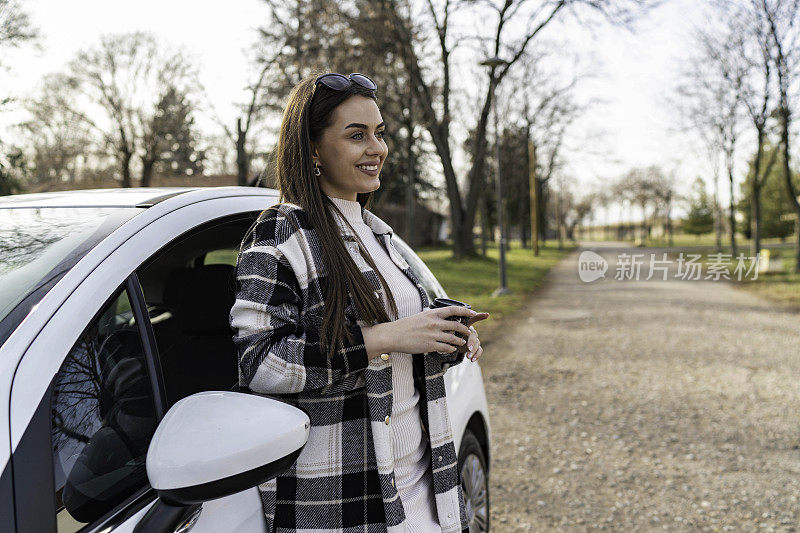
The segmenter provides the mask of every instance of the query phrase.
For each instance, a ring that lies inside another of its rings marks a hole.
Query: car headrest
[[[179,328],[185,333],[200,335],[232,335],[229,323],[229,314],[235,299],[235,283],[233,278],[234,266],[222,264],[212,264],[184,270],[185,280],[175,284],[177,290],[183,293],[182,299],[178,302],[176,310]]]
[[[171,271],[167,277],[163,297],[163,303],[172,309],[176,309],[180,303],[185,297],[187,293],[191,276],[190,274],[193,269],[189,268],[178,268]]]

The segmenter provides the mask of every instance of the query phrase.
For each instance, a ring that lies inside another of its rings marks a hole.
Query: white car
[[[301,410],[262,396],[236,392],[237,356],[227,318],[234,301],[233,270],[242,237],[262,210],[278,201],[277,190],[250,187],[148,188],[70,191],[0,197],[0,413],[0,461],[5,465],[0,476],[0,532],[142,531],[264,532],[264,521],[256,485],[281,473],[295,461],[308,437],[308,417]],[[445,377],[456,448],[473,531],[489,531],[488,480],[491,434],[480,366],[467,362],[449,369]],[[396,234],[393,241],[433,298],[447,295],[418,256]]]

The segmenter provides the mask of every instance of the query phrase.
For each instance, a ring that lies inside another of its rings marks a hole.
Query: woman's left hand
[[[478,360],[482,356],[483,350],[476,330],[472,324],[478,321],[483,320],[489,317],[489,313],[478,313],[478,314],[470,318],[468,322],[470,333],[466,343],[457,349],[458,353],[466,353],[465,357],[474,362]]]

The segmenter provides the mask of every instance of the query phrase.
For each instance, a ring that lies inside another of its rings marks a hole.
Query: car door
[[[15,478],[15,498],[18,531],[46,531],[73,532],[88,526],[108,528],[128,513],[140,510],[156,499],[148,485],[145,467],[147,448],[165,407],[152,352],[145,339],[147,325],[142,319],[141,298],[137,297],[136,278],[132,275],[114,289],[80,331],[76,340],[66,347],[66,353],[53,376],[38,372],[38,383],[46,387],[17,445],[12,458]],[[12,426],[22,414],[20,392],[12,390]],[[32,377],[23,356],[20,379],[15,381],[15,388]]]
[[[194,393],[212,390],[230,390],[238,383],[238,355],[229,325],[229,315],[235,295],[234,271],[242,238],[261,211],[254,211],[217,219],[197,227],[166,244],[137,270],[152,326],[165,388],[168,407]],[[191,529],[192,533],[212,533],[220,531],[262,532],[265,526],[259,494],[255,488],[248,491],[205,503],[199,519]]]
[[[166,243],[216,219],[257,212],[270,203],[263,196],[224,198],[202,201],[164,214],[137,232],[95,267],[67,299],[26,350],[15,375],[11,392],[10,420],[14,470],[17,525],[18,531],[71,531],[83,526],[88,531],[131,531],[156,498],[142,477],[143,457],[150,435],[168,406],[152,324],[136,270],[160,251]],[[264,525],[257,490],[251,490],[207,503],[191,531],[261,531]]]

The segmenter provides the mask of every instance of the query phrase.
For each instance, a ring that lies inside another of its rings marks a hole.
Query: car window
[[[229,314],[235,299],[234,270],[241,241],[259,213],[253,212],[215,221],[185,234],[169,243],[138,271],[155,336],[166,392],[168,406],[189,395],[206,390],[231,390],[238,381],[238,356],[229,322]]]
[[[0,322],[6,317],[18,303],[39,286],[67,271],[100,241],[143,209],[135,208],[86,207],[64,207],[60,208],[0,208]]]
[[[158,422],[152,385],[139,331],[126,290],[122,288],[81,335],[69,353],[56,376],[51,401],[51,436],[55,479],[58,533],[75,531],[99,518],[138,490],[147,485],[145,462],[147,449]]]
[[[417,277],[421,284],[425,289],[431,302],[438,297],[446,297],[446,293],[433,274],[424,263],[410,247],[397,235],[392,235],[392,242],[396,249],[403,257],[409,265],[412,271]]]
[[[206,265],[213,264],[223,264],[235,266],[237,262],[238,252],[238,247],[234,248],[222,249],[211,251],[204,256],[202,264]]]

